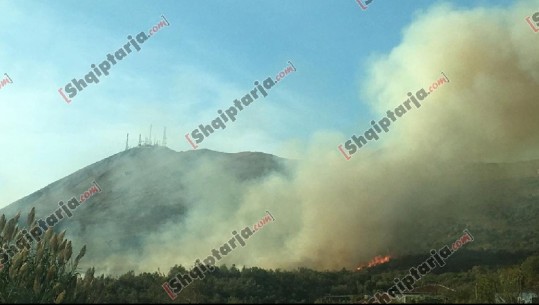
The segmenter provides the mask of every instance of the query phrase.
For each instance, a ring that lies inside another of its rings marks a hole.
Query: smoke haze
[[[208,163],[208,168],[199,168],[189,179],[203,179],[220,186],[219,194],[204,194],[204,190],[197,190],[197,194],[202,194],[181,231],[190,234],[178,234],[178,229],[166,229],[157,236],[149,237],[142,265],[167,267],[181,261],[190,264],[197,258],[203,258],[231,237],[231,232],[256,222],[267,209],[275,216],[276,221],[249,240],[245,249],[237,250],[223,261],[270,268],[304,266],[319,268],[349,268],[376,255],[389,252],[399,254],[412,252],[419,242],[416,236],[448,238],[421,230],[444,220],[456,226],[443,232],[457,234],[468,225],[474,227],[465,211],[473,211],[473,205],[488,199],[479,184],[484,175],[469,168],[469,164],[485,162],[514,162],[538,157],[539,101],[539,50],[536,37],[523,20],[534,11],[537,3],[522,2],[509,10],[479,8],[465,11],[443,3],[416,14],[416,20],[403,32],[403,40],[390,54],[372,56],[369,79],[363,82],[360,94],[364,94],[381,116],[407,100],[406,93],[429,87],[444,71],[450,80],[422,102],[422,108],[415,108],[392,124],[387,134],[382,134],[377,147],[370,143],[347,162],[335,148],[343,137],[329,132],[320,132],[305,151],[293,153],[303,156],[297,163],[291,178],[275,175],[265,178],[262,182],[249,185],[238,185],[226,177],[226,173],[210,170],[215,164]],[[370,128],[369,122],[359,122],[356,130],[350,130],[350,136]],[[231,195],[227,190],[244,189],[242,196]]]

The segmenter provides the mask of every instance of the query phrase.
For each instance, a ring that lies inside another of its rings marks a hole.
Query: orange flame
[[[382,256],[378,255],[380,256],[375,256],[370,262],[366,264],[362,264],[359,266],[357,268],[358,271],[362,270],[366,268],[370,268],[378,265],[386,263],[390,261],[391,257],[390,255]]]

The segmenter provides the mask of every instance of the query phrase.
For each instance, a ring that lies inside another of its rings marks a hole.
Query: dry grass
[[[41,241],[31,243],[29,249],[24,248],[13,256],[9,261],[4,263],[4,267],[0,272],[0,303],[24,302],[33,303],[53,303],[72,302],[77,299],[77,283],[90,288],[88,282],[93,279],[93,271],[83,281],[77,271],[77,266],[87,250],[85,245],[75,259],[70,260],[73,252],[71,241],[65,240],[65,231],[56,234],[50,227],[41,237]],[[0,216],[0,244],[14,245],[18,238],[22,236],[18,223],[20,217],[20,213],[11,219],[6,221],[5,215]],[[27,217],[27,227],[32,228],[36,226],[35,213],[34,207]]]

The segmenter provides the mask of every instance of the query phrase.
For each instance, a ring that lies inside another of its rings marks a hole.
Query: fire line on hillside
[[[361,265],[357,267],[357,271],[360,271],[369,268],[379,265],[384,264],[390,261],[391,257],[390,255],[383,256],[379,255],[377,256],[376,256],[370,261],[368,263],[362,264]]]

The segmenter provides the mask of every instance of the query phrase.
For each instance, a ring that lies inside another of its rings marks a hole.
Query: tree
[[[539,256],[535,255],[536,256],[531,256],[526,259],[521,265],[521,269],[523,274],[524,280],[524,287],[530,289],[539,289]]]
[[[512,303],[516,303],[517,299],[521,292],[522,288],[522,280],[523,276],[519,268],[508,268],[500,271],[499,273],[500,293],[506,301]]]
[[[487,303],[494,303],[495,299],[496,287],[496,281],[492,278],[488,276],[481,276],[477,279],[476,286],[476,301]]]

